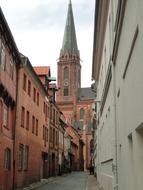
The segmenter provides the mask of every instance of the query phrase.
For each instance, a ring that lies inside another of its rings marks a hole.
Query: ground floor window
[[[28,169],[28,165],[29,153],[29,146],[27,144],[25,147],[25,152],[24,165],[24,170],[27,170]]]
[[[4,154],[4,169],[6,170],[10,170],[11,166],[11,152],[9,148],[6,148]]]
[[[23,145],[21,143],[19,146],[19,154],[18,167],[19,170],[22,170],[23,162]]]

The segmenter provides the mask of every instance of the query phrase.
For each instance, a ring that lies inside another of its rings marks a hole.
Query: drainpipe
[[[115,67],[112,61],[112,65],[113,81],[113,97],[114,101],[113,99],[114,103],[113,105],[114,107],[114,120],[115,132],[114,130],[115,134],[115,165],[113,162],[112,169],[115,174],[115,180],[116,180],[114,189],[117,190],[118,190],[118,143],[117,128],[117,114],[116,99],[116,80]]]
[[[17,116],[17,112],[18,106],[17,108],[18,98],[18,89],[19,83],[18,85],[19,81],[19,75],[20,65],[18,65],[16,71],[16,106],[15,104],[16,108],[15,113],[14,123],[13,138],[13,190],[15,186],[15,168],[16,154],[16,130]]]

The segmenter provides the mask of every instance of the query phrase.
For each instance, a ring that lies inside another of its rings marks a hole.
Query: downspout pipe
[[[114,107],[114,123],[115,129],[114,127],[115,131],[114,129],[115,141],[115,145],[114,143],[115,147],[115,166],[113,163],[113,170],[115,173],[115,190],[118,190],[118,137],[117,130],[118,132],[117,127],[117,113],[116,98],[116,80],[115,65],[114,66],[113,62],[111,63],[112,65],[113,81],[113,97],[114,101],[113,99],[114,103],[113,105]]]
[[[16,69],[16,103],[15,108],[16,106],[15,114],[14,123],[13,138],[13,190],[15,187],[15,169],[16,155],[16,131],[17,121],[17,117],[18,111],[17,113],[18,105],[17,107],[18,103],[18,94],[19,80],[19,76],[20,64],[19,64]]]

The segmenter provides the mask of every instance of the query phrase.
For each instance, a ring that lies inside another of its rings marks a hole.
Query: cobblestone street
[[[96,184],[96,180],[92,175],[91,177],[88,173],[82,172],[73,172],[73,173],[59,177],[56,178],[56,179],[49,183],[41,187],[36,189],[37,190],[98,190],[98,186]]]

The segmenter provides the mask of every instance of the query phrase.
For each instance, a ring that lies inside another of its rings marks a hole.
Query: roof
[[[85,87],[87,88],[79,88],[78,91],[78,100],[94,100],[95,98],[95,92],[92,91],[90,87]]]
[[[36,72],[37,75],[45,75],[48,76],[46,75],[50,76],[50,67],[48,66],[35,66],[33,67],[35,72]]]
[[[71,1],[69,1],[68,10],[66,24],[64,34],[62,48],[60,54],[60,56],[64,55],[66,53],[71,54],[69,55],[73,54],[77,54],[79,57],[79,53],[77,43],[76,34],[75,30],[74,19],[73,14]]]

